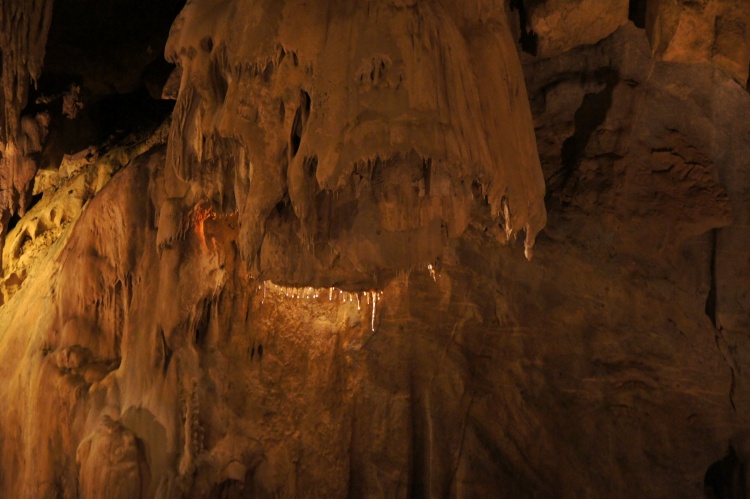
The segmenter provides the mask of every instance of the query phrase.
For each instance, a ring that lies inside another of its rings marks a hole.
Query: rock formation
[[[107,10],[101,2],[9,2],[2,5],[4,135],[0,178],[3,237],[0,324],[0,497],[748,497],[744,466],[750,456],[750,313],[750,178],[744,163],[750,155],[747,31],[750,15],[740,0],[613,2],[601,0],[372,0],[357,2],[327,0],[125,1]]]

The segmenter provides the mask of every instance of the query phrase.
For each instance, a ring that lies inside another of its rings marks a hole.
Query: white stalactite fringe
[[[430,275],[434,282],[437,282],[437,275],[434,267],[432,264],[428,264],[427,267],[428,270]]]
[[[329,302],[333,302],[335,296],[341,298],[341,304],[354,304],[356,299],[357,310],[362,311],[362,298],[364,297],[367,305],[371,305],[371,330],[375,332],[377,302],[381,300],[383,295],[383,291],[374,291],[370,290],[353,292],[345,291],[339,288],[333,287],[324,288],[304,287],[294,287],[278,285],[269,280],[265,280],[258,287],[258,291],[262,293],[261,304],[264,304],[269,295],[274,295],[285,298],[294,299],[316,300],[327,294]]]

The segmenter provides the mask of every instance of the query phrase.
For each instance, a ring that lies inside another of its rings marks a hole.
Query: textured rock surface
[[[629,2],[625,0],[532,0],[526,2],[528,11],[527,27],[537,36],[537,56],[542,57],[555,56],[581,45],[591,45],[607,37],[628,21]]]
[[[3,118],[0,122],[0,141],[6,148],[9,143],[17,143],[21,137],[20,114],[27,104],[29,85],[29,79],[38,80],[41,75],[47,35],[50,25],[53,1],[49,0],[8,0],[3,2],[0,12],[0,45],[2,49],[2,80],[3,94],[2,98],[3,110]],[[3,148],[2,154],[7,154]]]
[[[747,83],[750,60],[750,3],[740,0],[703,0],[699,1],[677,0],[657,0],[648,3],[647,14],[647,27],[654,52],[662,60],[681,62],[710,62],[729,73],[732,77],[743,85]]]
[[[51,23],[52,0],[6,0],[0,7],[0,53],[2,92],[0,104],[4,109],[0,117],[0,237],[5,235],[12,215],[23,215],[30,202],[33,181],[37,168],[36,161],[30,156],[40,152],[47,133],[50,117],[46,114],[21,116],[22,110],[27,107],[30,80],[36,81],[40,79],[47,35]]]
[[[169,78],[142,77],[148,95],[177,97],[171,121],[153,131],[156,112],[117,125],[145,128],[66,153],[36,174],[34,202],[4,239],[0,329],[0,497],[745,497],[744,465],[750,456],[749,334],[750,255],[750,179],[744,160],[750,155],[750,94],[718,66],[654,58],[647,30],[626,24],[601,40],[570,44],[556,57],[526,57],[520,66],[502,6],[486,2],[389,1],[344,5],[334,2],[221,2],[194,0],[176,20],[165,54],[182,67]],[[60,128],[99,128],[90,107],[71,121],[52,117],[48,141],[69,144]],[[525,260],[522,240],[507,235],[525,228],[535,256]]]
[[[200,199],[211,201],[220,212],[240,212],[240,250],[249,265],[260,261],[255,270],[280,280],[329,285],[336,280],[372,282],[385,268],[394,271],[435,261],[445,238],[463,234],[475,193],[485,197],[494,216],[503,217],[504,239],[524,230],[528,252],[546,219],[542,200],[544,192],[518,58],[501,8],[480,22],[474,8],[463,9],[453,2],[426,2],[413,6],[370,1],[341,10],[332,2],[321,1],[305,7],[291,1],[258,12],[258,3],[227,3],[221,10],[209,2],[189,4],[176,21],[166,48],[168,58],[184,68],[168,152],[167,194],[182,206],[171,209],[168,216],[182,216]],[[263,240],[266,226],[276,224],[273,235]],[[203,174],[207,163],[216,173],[210,176]],[[278,253],[286,253],[287,262],[277,262]]]

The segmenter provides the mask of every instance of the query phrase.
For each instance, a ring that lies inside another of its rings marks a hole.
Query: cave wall
[[[744,163],[750,152],[750,100],[741,71],[743,44],[716,42],[709,57],[680,22],[700,26],[717,41],[727,36],[721,16],[741,27],[749,21],[739,2],[648,2],[642,5],[596,1],[455,2],[447,1],[283,2],[194,0],[178,14],[167,39],[148,30],[113,51],[129,62],[131,71],[75,59],[76,34],[55,27],[54,18],[69,19],[73,11],[53,12],[48,86],[65,91],[12,119],[50,114],[49,134],[23,156],[34,171],[22,213],[4,227],[0,319],[0,496],[26,497],[747,497],[744,466],[749,456],[748,332],[750,180]],[[170,67],[146,52],[160,38]],[[174,8],[157,3],[149,26]],[[176,98],[169,120],[161,95]],[[101,117],[111,113],[130,116],[115,123]],[[65,102],[79,110],[64,117]]]

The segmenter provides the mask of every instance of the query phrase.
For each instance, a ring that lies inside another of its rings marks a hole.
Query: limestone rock
[[[3,118],[0,122],[0,142],[6,146],[19,140],[21,112],[27,105],[29,81],[40,79],[45,52],[45,45],[51,21],[53,0],[8,0],[3,2],[0,12],[0,51],[2,55]]]
[[[29,204],[36,164],[29,154],[40,151],[48,123],[41,115],[34,117],[26,116],[22,119],[21,114],[27,104],[30,80],[36,81],[40,78],[45,51],[45,45],[52,15],[52,0],[6,0],[0,7],[0,50],[2,93],[0,100],[3,110],[0,116],[0,237],[6,233],[9,218],[13,215],[24,213]]]
[[[145,497],[149,484],[149,470],[143,453],[142,444],[135,435],[120,423],[104,415],[96,431],[79,445],[76,458],[80,467],[79,486],[79,498],[95,498],[100,497],[128,499]]]
[[[529,256],[537,233],[545,224],[544,193],[517,54],[502,9],[482,24],[464,25],[476,13],[453,2],[421,2],[419,8],[387,2],[366,2],[346,7],[330,24],[324,18],[334,4],[321,0],[303,7],[293,0],[255,14],[258,5],[190,3],[176,21],[166,48],[167,58],[182,67],[182,79],[169,146],[166,179],[170,198],[188,196],[187,205],[206,199],[222,214],[238,210],[242,223],[239,248],[254,271],[284,281],[326,284],[340,279],[372,282],[384,269],[397,270],[434,261],[447,239],[462,235],[468,224],[468,214],[477,197],[486,201],[509,237],[523,230]],[[281,246],[291,261],[266,260],[263,256],[277,253]],[[201,173],[207,163],[218,173],[210,178]],[[490,92],[499,98],[487,100],[479,97]],[[274,235],[265,239],[267,227],[273,225]]]
[[[629,2],[625,0],[533,0],[527,2],[528,16],[527,27],[537,38],[536,55],[540,57],[550,57],[555,56],[581,45],[592,45],[607,37],[628,21]]]
[[[658,0],[648,3],[647,26],[651,43],[656,56],[666,61],[685,62],[709,62],[724,70],[733,78],[744,86],[747,81],[750,62],[750,4],[742,0],[703,0],[699,1],[673,0]]]
[[[142,70],[149,53],[135,53],[122,85],[143,87],[133,95],[99,94],[114,67],[99,73],[64,47],[75,38],[52,28],[54,81],[40,81],[40,96],[24,113],[26,158],[40,161],[27,211],[6,220],[0,291],[0,497],[544,497],[745,497],[750,449],[749,236],[750,93],[717,65],[655,58],[647,31],[627,23],[595,42],[573,43],[556,55],[518,59],[504,5],[491,1],[387,0],[366,2],[193,0],[176,21],[165,52],[179,67],[169,88],[178,91],[170,121],[160,98],[159,68]],[[87,104],[73,120],[64,117],[62,96],[73,82],[58,70],[66,62],[82,71],[81,96]],[[108,16],[104,4],[82,0],[87,16]],[[34,133],[40,113],[49,112],[48,138]],[[76,19],[73,2],[57,10],[60,19]],[[521,248],[534,242],[535,257],[527,262]],[[131,43],[134,51],[166,29]],[[526,241],[513,239],[526,226]]]

